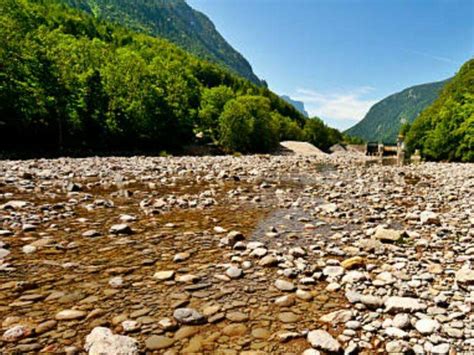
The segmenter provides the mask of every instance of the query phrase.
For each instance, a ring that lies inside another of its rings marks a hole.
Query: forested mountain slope
[[[425,158],[433,160],[445,160],[474,162],[474,58],[463,65],[455,77],[444,87],[436,101],[419,115],[408,130],[406,137],[406,142],[409,152],[419,149]]]
[[[219,63],[257,84],[262,83],[254,73],[248,61],[227,42],[219,33],[210,19],[202,13],[193,9],[183,0],[85,0],[61,0],[68,4],[92,14],[96,17],[121,24],[133,30],[165,38],[175,43],[199,57]]]
[[[439,93],[448,80],[437,82],[414,86],[395,94],[391,95],[375,104],[361,121],[345,132],[351,136],[359,137],[367,141],[377,141],[387,143],[395,143],[401,127],[404,123],[410,123],[427,107],[438,97]]]
[[[275,148],[280,140],[308,140],[326,150],[340,138],[338,132],[328,128],[318,120],[305,118],[292,106],[265,87],[258,86],[218,65],[199,59],[166,40],[134,32],[118,25],[105,22],[55,0],[0,0],[0,64],[0,150],[47,149],[57,151],[86,150],[90,151],[144,149],[148,150],[177,149],[196,141],[201,143],[212,142],[229,151],[252,152],[267,152]]]

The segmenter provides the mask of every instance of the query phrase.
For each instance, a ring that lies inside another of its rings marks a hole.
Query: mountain
[[[432,104],[448,81],[448,80],[414,86],[392,95],[380,101],[373,106],[362,120],[354,126],[346,131],[345,133],[351,136],[359,137],[367,141],[378,141],[388,143],[395,143],[401,127],[405,123],[410,123],[427,107]]]
[[[281,95],[280,97],[287,102],[292,105],[301,113],[306,117],[309,117],[309,115],[307,111],[306,112],[304,104],[303,102],[294,100],[290,97],[286,95]]]
[[[415,149],[419,149],[423,157],[432,160],[441,160],[474,162],[474,58],[463,65],[457,74],[442,90],[437,99],[416,118],[406,134],[405,142],[409,153],[412,153]]]
[[[248,61],[225,40],[216,29],[211,20],[204,14],[191,8],[184,0],[85,0],[61,0],[69,5],[88,12],[98,18],[121,24],[133,30],[165,38],[200,57],[221,64],[258,85],[264,84],[253,72],[252,68]]]

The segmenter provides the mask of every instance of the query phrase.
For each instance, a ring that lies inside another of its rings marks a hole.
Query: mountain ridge
[[[302,114],[306,117],[309,117],[309,115],[305,108],[304,102],[295,100],[290,97],[291,96],[285,95],[280,95],[281,98],[287,102],[292,105]]]
[[[388,143],[395,143],[400,129],[404,123],[412,123],[420,113],[435,101],[442,89],[451,79],[446,80],[416,85],[412,86],[390,95],[373,105],[363,119],[344,132],[348,135],[358,137],[368,141],[378,141]]]
[[[222,65],[245,78],[259,85],[266,84],[256,76],[250,64],[244,56],[230,45],[218,31],[210,18],[202,12],[194,9],[184,0],[156,0],[152,1],[138,0],[131,2],[124,0],[60,0],[68,5],[85,11],[95,16],[95,17],[120,24],[132,30],[143,32],[147,34],[164,38],[176,44],[199,57]]]

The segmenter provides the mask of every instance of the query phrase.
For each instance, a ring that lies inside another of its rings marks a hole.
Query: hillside
[[[409,152],[419,149],[424,157],[431,160],[442,160],[474,162],[474,58],[463,65],[455,77],[444,87],[436,101],[418,116],[407,133],[406,142]]]
[[[305,109],[304,103],[301,101],[297,101],[286,95],[281,95],[280,97],[284,100],[292,105],[301,113],[306,117],[309,117],[309,115],[307,111]]]
[[[245,58],[230,45],[219,33],[210,19],[202,13],[193,9],[183,0],[136,0],[132,1],[124,0],[61,0],[68,4],[92,14],[96,17],[121,24],[133,30],[165,38],[177,44],[183,48],[200,57],[221,64],[253,82],[260,85],[262,83],[252,70],[251,66]]]
[[[437,82],[414,86],[392,95],[380,101],[373,106],[362,120],[345,132],[351,136],[359,137],[367,141],[378,141],[388,143],[392,143],[396,142],[397,136],[403,123],[410,123],[427,107],[438,97],[439,93],[443,87],[449,80]]]
[[[265,87],[256,85],[220,66],[198,58],[166,40],[131,31],[119,25],[99,20],[85,12],[71,8],[56,0],[32,1],[0,0],[2,11],[0,15],[0,64],[0,150],[17,152],[22,150],[64,152],[130,151],[135,150],[158,151],[164,149],[179,150],[190,144],[213,144],[228,152],[268,152],[276,149],[280,140],[308,140],[323,150],[341,140],[339,132],[328,128],[318,121],[307,119],[292,106]]]
[[[0,149],[40,149],[63,150],[86,149],[90,151],[101,149],[176,149],[193,142],[196,133],[203,131],[226,148],[221,132],[237,117],[249,117],[249,121],[232,131],[246,143],[235,147],[241,151],[267,151],[280,138],[295,139],[288,131],[300,132],[305,124],[305,118],[292,106],[264,87],[255,85],[219,66],[197,58],[166,40],[132,32],[118,25],[100,21],[84,12],[73,9],[53,0],[36,1],[30,0],[0,0],[2,11],[0,15],[0,109]],[[256,103],[260,104],[257,118],[252,110]],[[219,120],[225,112],[226,121]]]

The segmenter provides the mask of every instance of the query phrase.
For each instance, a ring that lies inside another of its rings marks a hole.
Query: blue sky
[[[228,42],[248,59],[257,75],[267,81],[272,90],[303,101],[310,114],[320,116],[331,125],[344,129],[349,127],[362,118],[371,106],[380,99],[413,85],[445,79],[453,75],[465,61],[474,56],[474,0],[187,0],[190,5],[208,15]]]

